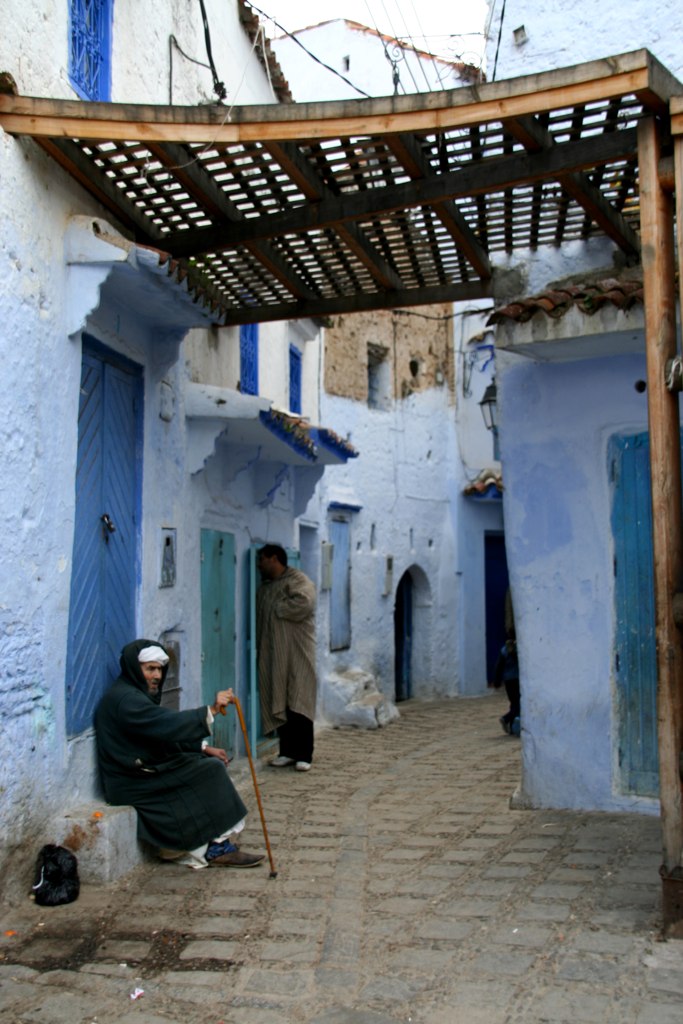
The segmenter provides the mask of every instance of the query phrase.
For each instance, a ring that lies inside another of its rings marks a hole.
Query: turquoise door
[[[84,335],[78,421],[78,445],[75,478],[75,516],[68,635],[66,683],[66,716],[68,736],[76,735],[91,726],[93,713],[102,693],[118,674],[121,648],[135,638],[135,599],[138,574],[138,552],[142,423],[142,369],[110,352],[91,338]]]
[[[642,434],[612,439],[610,457],[613,491],[612,525],[614,538],[614,554],[616,637],[615,669],[616,675],[616,710],[618,726],[620,784],[624,792],[655,797],[658,792],[658,751],[656,695],[657,683],[655,637],[650,470],[648,435]]]
[[[213,703],[216,691],[235,687],[235,548],[234,535],[202,528],[201,533],[201,631],[202,649],[202,700],[208,704]],[[226,716],[217,716],[214,721],[213,734],[214,745],[225,749],[230,756],[234,756],[236,719],[235,708],[230,707]]]

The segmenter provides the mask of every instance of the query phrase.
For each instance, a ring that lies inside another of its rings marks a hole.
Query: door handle
[[[103,537],[108,544],[109,539],[109,535],[116,531],[116,527],[108,514],[104,513],[100,517],[103,524]]]

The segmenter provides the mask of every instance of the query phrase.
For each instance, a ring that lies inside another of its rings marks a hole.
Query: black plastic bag
[[[37,859],[34,884],[32,890],[36,903],[45,906],[55,906],[72,902],[77,899],[80,889],[76,856],[64,847],[48,844],[41,849]]]

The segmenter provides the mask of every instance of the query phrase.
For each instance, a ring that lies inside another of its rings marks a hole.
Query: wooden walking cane
[[[243,736],[247,755],[249,763],[261,820],[265,843],[270,864],[270,878],[276,878],[277,874],[268,835],[262,803],[249,743],[246,726],[239,699],[233,695],[231,702],[235,704]],[[221,714],[225,715],[226,711],[224,707],[220,707]]]

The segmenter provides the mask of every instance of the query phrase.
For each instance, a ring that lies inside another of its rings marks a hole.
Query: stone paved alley
[[[400,721],[378,732],[326,731],[318,737],[314,769],[307,775],[264,767],[258,773],[278,877],[270,880],[268,868],[195,872],[166,864],[146,864],[120,884],[104,887],[84,886],[77,902],[62,908],[39,908],[28,900],[2,910],[0,1004],[6,1024],[386,1024],[477,1024],[590,1022],[594,1024],[680,1024],[683,1019],[683,941],[659,942],[659,822],[644,816],[510,810],[509,799],[518,777],[519,741],[502,734],[498,722],[505,698],[494,694],[478,699],[402,704]],[[262,848],[260,824],[248,772],[239,783],[252,811],[244,848]]]

